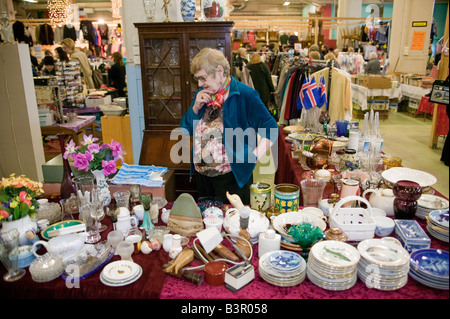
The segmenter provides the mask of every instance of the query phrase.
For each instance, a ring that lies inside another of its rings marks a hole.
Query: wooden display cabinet
[[[194,181],[189,181],[189,173],[190,165],[189,161],[179,163],[171,159],[171,149],[175,144],[180,143],[181,137],[179,133],[172,134],[172,131],[180,127],[180,120],[191,104],[194,94],[199,89],[190,72],[190,60],[202,49],[208,47],[222,50],[231,64],[232,60],[231,43],[231,29],[233,22],[223,21],[225,22],[185,22],[163,23],[134,23],[138,30],[140,49],[142,80],[145,126],[139,163],[143,165],[152,165],[163,166],[175,170],[176,193],[190,192],[196,199],[196,187]],[[184,149],[191,149],[192,141],[189,146],[185,145]],[[171,140],[171,134],[178,138]]]

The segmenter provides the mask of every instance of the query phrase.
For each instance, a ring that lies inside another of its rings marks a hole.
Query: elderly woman
[[[378,59],[378,55],[376,52],[372,52],[370,53],[369,62],[366,64],[365,69],[365,74],[381,74],[380,67],[380,63]]]
[[[262,60],[258,53],[253,53],[250,59],[250,63],[246,67],[252,72],[250,73],[254,87],[258,92],[262,101],[267,107],[270,100],[271,93],[276,91],[275,90],[272,80],[269,68]]]
[[[191,174],[195,173],[199,193],[199,197],[210,196],[219,197],[224,203],[228,202],[226,192],[239,195],[245,205],[250,203],[250,186],[253,181],[253,171],[257,162],[270,148],[276,142],[278,135],[278,129],[277,124],[261,100],[258,93],[253,89],[230,76],[230,66],[222,51],[209,48],[205,48],[194,57],[191,63],[191,71],[200,88],[195,94],[192,104],[181,120],[181,125],[183,132],[193,136],[193,153],[191,167]],[[262,137],[257,146],[257,133]]]
[[[70,61],[76,61],[80,62],[82,72],[88,89],[96,89],[92,77],[92,70],[86,54],[75,48],[75,42],[70,38],[65,38],[61,43],[62,48],[66,54],[70,55]]]

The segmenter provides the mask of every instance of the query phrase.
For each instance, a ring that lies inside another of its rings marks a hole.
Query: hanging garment
[[[16,21],[12,26],[14,35],[14,39],[19,43],[24,42],[25,36],[25,29],[24,24],[20,21]]]
[[[39,37],[39,42],[43,45],[53,45],[54,43],[54,33],[52,27],[48,24],[44,24],[40,26]]]
[[[78,40],[77,39],[76,32],[76,30],[74,26],[69,24],[70,25],[65,25],[63,31],[63,37],[66,38],[70,38],[74,41]]]
[[[352,107],[351,84],[351,76],[346,72],[336,68],[332,68],[332,78],[330,92],[328,98],[328,109],[330,117],[330,122],[333,123],[337,120],[351,120],[352,116]],[[320,77],[324,76],[327,89],[329,85],[329,74],[330,68],[325,68],[310,75],[315,77],[316,81],[320,81]]]
[[[84,39],[88,41],[90,44],[94,44],[95,37],[94,33],[94,29],[93,25],[91,21],[82,20],[80,23],[80,30],[82,31]]]

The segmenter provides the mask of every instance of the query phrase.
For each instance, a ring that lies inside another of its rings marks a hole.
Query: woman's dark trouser
[[[229,203],[226,194],[227,190],[231,194],[237,194],[241,199],[244,205],[250,205],[250,186],[253,182],[253,177],[240,189],[238,185],[234,175],[232,172],[214,177],[209,177],[201,174],[197,172],[195,172],[197,186],[199,194],[198,193],[199,198],[202,197],[217,197],[221,199],[225,205]]]

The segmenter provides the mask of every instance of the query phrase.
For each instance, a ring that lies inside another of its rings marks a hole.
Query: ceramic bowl
[[[319,227],[324,232],[326,225],[325,221],[321,218],[317,216],[308,213],[298,212],[289,212],[285,213],[279,215],[274,218],[273,223],[273,227],[287,242],[291,243],[295,243],[294,238],[290,235],[286,234],[289,227],[293,225],[297,225],[303,222]]]
[[[387,216],[386,212],[383,209],[379,208],[372,207],[372,213],[373,217],[379,217],[377,216],[385,217]]]
[[[421,188],[425,188],[434,185],[437,181],[436,177],[428,173],[421,171],[409,168],[403,167],[394,167],[389,169],[382,172],[382,176],[388,184],[392,187],[397,181],[402,180],[406,180],[413,181],[419,184]]]
[[[29,266],[36,257],[33,253],[32,250],[32,246],[30,245],[24,245],[26,246],[21,246],[19,247],[18,266],[20,268],[25,268]]]
[[[390,218],[388,217],[378,216],[373,218],[375,222],[376,225],[375,234],[380,237],[385,237],[390,235],[393,231],[395,227],[395,222]]]

